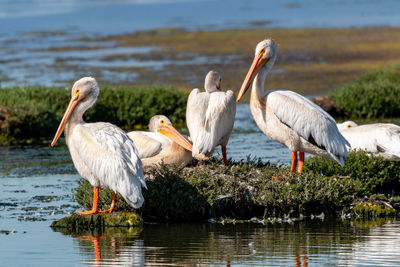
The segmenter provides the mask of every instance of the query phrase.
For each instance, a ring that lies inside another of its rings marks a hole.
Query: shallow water
[[[298,222],[283,222],[272,224],[249,223],[240,225],[203,223],[185,224],[145,224],[143,229],[127,229],[123,228],[109,229],[101,233],[89,233],[79,236],[53,231],[49,226],[52,221],[71,214],[80,207],[74,202],[72,190],[77,187],[78,176],[72,164],[67,148],[60,144],[53,148],[49,146],[0,147],[0,266],[18,266],[25,265],[56,266],[87,265],[104,266],[112,264],[121,266],[166,265],[180,266],[185,265],[210,266],[260,266],[275,265],[282,266],[359,265],[371,265],[394,266],[400,264],[400,220],[384,220],[361,222],[337,221],[329,219],[308,218]],[[251,116],[248,105],[242,104],[238,106],[234,132],[228,145],[228,156],[236,160],[245,159],[247,155],[285,164],[290,160],[290,151],[260,133]]]
[[[136,82],[136,74],[132,71],[120,69],[124,67],[133,68],[150,68],[155,69],[172,64],[190,65],[211,64],[215,62],[224,62],[229,65],[229,59],[218,57],[199,57],[187,60],[142,60],[130,55],[147,53],[152,47],[133,48],[120,47],[114,42],[86,42],[81,39],[128,33],[162,27],[177,27],[193,30],[208,30],[268,27],[333,27],[400,26],[400,2],[395,0],[379,1],[360,1],[356,0],[346,1],[309,0],[305,1],[273,1],[253,0],[249,1],[233,0],[226,1],[208,0],[161,0],[143,1],[139,0],[93,1],[89,0],[33,1],[26,0],[16,1],[0,1],[0,87],[32,85],[65,86],[78,77],[93,75],[103,83],[114,84],[124,83],[129,84]],[[125,60],[113,59],[106,56],[125,54]],[[70,52],[63,49],[54,51],[61,47],[69,47],[75,50]],[[139,81],[145,85],[150,81]]]

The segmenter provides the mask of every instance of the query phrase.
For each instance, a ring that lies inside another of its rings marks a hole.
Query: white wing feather
[[[133,131],[126,134],[134,141],[135,146],[137,149],[139,154],[138,154],[141,159],[152,157],[157,155],[166,151],[171,144],[171,142],[168,138],[164,137],[159,134],[151,132],[139,131]]]
[[[235,94],[232,91],[207,93],[206,92],[200,93],[199,89],[194,89],[189,96],[187,107],[187,112],[186,116],[187,124],[193,143],[193,156],[197,154],[202,154],[203,156],[210,157],[217,145],[226,145],[233,127],[236,110]]]
[[[141,191],[141,186],[146,187],[145,180],[143,174],[142,165],[133,142],[121,129],[109,123],[98,122],[100,123],[88,123],[76,126],[74,130],[79,132],[79,134],[73,134],[71,138],[82,138],[86,141],[77,140],[73,140],[74,146],[80,157],[96,178],[99,179],[102,185],[116,192],[121,194],[124,198],[133,208],[140,208],[144,201]]]
[[[204,131],[205,121],[206,117],[205,116],[207,110],[209,99],[209,93],[202,93],[197,89],[193,89],[188,98],[187,104],[186,115],[186,121],[190,136],[192,140],[193,144],[193,155],[197,154],[198,150],[197,151],[195,145],[199,137],[199,134]]]
[[[200,148],[200,152],[206,154],[212,152],[217,145],[226,145],[233,128],[235,118],[236,110],[236,97],[232,91],[225,92],[215,92],[211,93],[207,110],[206,115],[205,124],[205,128],[206,132],[203,132],[202,145]]]
[[[285,124],[307,141],[312,138],[319,147],[324,149],[338,160],[338,162],[343,164],[342,156],[348,156],[346,145],[351,146],[347,141],[340,133],[333,118],[321,108],[306,98],[292,91],[286,90],[277,90],[268,94],[267,101],[270,108],[280,121]]]

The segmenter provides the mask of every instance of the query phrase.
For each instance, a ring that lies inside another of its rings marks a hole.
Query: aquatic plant
[[[276,217],[307,215],[316,214],[323,212],[327,215],[335,215],[360,192],[361,183],[349,177],[330,176],[324,176],[314,172],[310,172],[299,175],[292,175],[288,168],[284,168],[268,163],[257,161],[235,162],[225,166],[219,161],[214,161],[194,167],[184,167],[162,165],[146,170],[145,175],[147,182],[148,190],[142,190],[146,202],[140,211],[145,221],[198,221],[223,217],[242,219]],[[92,191],[88,182],[82,179],[79,186],[75,191],[75,200],[85,208],[90,208]],[[112,193],[106,189],[100,195],[99,208],[105,208],[111,200]],[[119,196],[116,210],[132,210]]]
[[[77,235],[78,234],[82,235],[84,234],[98,232],[100,229],[102,233],[107,226],[108,229],[116,227],[128,227],[136,229],[139,231],[143,224],[141,217],[135,213],[129,212],[120,212],[116,213],[113,213],[113,216],[104,216],[104,214],[99,214],[87,216],[74,215],[62,218],[58,220],[52,222],[51,227],[55,229],[61,230],[63,232]],[[64,231],[61,229],[65,229]]]
[[[328,176],[336,176],[347,177],[359,182],[361,185],[361,193],[365,195],[369,195],[377,193],[400,195],[400,164],[397,162],[389,161],[381,157],[371,157],[361,151],[351,152],[348,158],[345,158],[345,166],[343,167],[337,164],[333,164],[331,160],[320,157],[310,157],[305,162],[304,169],[308,172],[312,172]]]
[[[329,96],[342,108],[345,118],[389,118],[400,117],[400,65],[396,65],[394,66],[368,72],[362,75],[353,81],[344,85],[340,88],[329,93]]]
[[[187,93],[170,87],[153,86],[133,87],[111,87],[103,86],[101,90],[98,100],[94,108],[87,111],[84,117],[86,121],[104,121],[113,123],[127,130],[129,129],[145,127],[152,116],[158,114],[163,114],[168,116],[175,125],[183,125],[185,118],[185,111],[186,107]],[[4,139],[16,138],[17,139],[24,139],[45,137],[49,137],[53,136],[64,113],[70,97],[70,90],[52,87],[15,87],[0,90],[0,136]]]

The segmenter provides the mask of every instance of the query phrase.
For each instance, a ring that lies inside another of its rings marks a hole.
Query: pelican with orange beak
[[[93,187],[93,203],[92,210],[83,212],[77,211],[78,214],[84,215],[109,212],[114,210],[116,197],[116,193],[121,194],[128,204],[136,209],[142,206],[144,199],[141,191],[146,185],[143,174],[142,165],[136,149],[133,142],[124,131],[112,124],[103,122],[91,123],[87,123],[83,121],[82,116],[86,110],[90,108],[96,101],[99,93],[99,88],[95,79],[91,77],[85,77],[76,81],[72,88],[71,100],[50,146],[54,146],[63,131],[75,167],[80,175],[91,183]],[[113,199],[110,208],[102,211],[98,210],[99,186],[108,188],[113,191]]]
[[[160,163],[169,164],[182,164],[186,165],[192,162],[192,145],[187,138],[180,134],[173,126],[170,120],[165,115],[156,115],[151,118],[149,124],[149,132],[143,131],[132,131],[127,134],[134,142],[144,167],[155,165]]]
[[[250,108],[255,121],[262,132],[270,138],[288,147],[292,152],[292,158],[291,171],[295,173],[298,161],[297,151],[299,153],[299,161],[298,172],[302,172],[304,161],[304,152],[332,159],[344,166],[344,157],[348,156],[348,152],[346,148],[349,144],[339,131],[333,118],[321,108],[308,99],[292,91],[286,90],[264,90],[265,79],[272,68],[277,56],[276,47],[275,43],[270,39],[266,39],[257,44],[255,51],[255,57],[251,66],[245,78],[237,98],[238,103],[252,83],[252,89],[250,97]]]

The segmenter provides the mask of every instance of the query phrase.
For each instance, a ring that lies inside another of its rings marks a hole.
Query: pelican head
[[[216,71],[212,70],[210,70],[206,76],[205,79],[204,87],[206,92],[209,93],[215,92],[216,91],[220,89],[221,82],[221,78],[220,74]]]
[[[274,64],[277,54],[276,50],[276,45],[273,40],[269,39],[265,39],[257,44],[255,51],[255,56],[251,66],[246,76],[238,95],[236,102],[239,102],[240,100],[249,88],[251,83],[257,75],[261,70],[265,70],[265,72],[272,68],[273,63]]]
[[[192,144],[176,130],[173,126],[171,122],[166,116],[162,115],[155,115],[150,119],[149,126],[149,130],[152,132],[158,133],[162,134],[168,138],[172,141],[175,142],[186,149],[190,151],[192,151]]]
[[[74,83],[71,93],[71,99],[66,111],[65,112],[51,145],[51,146],[55,146],[54,145],[62,133],[74,110],[80,116],[80,120],[84,112],[89,108],[96,102],[99,92],[99,88],[97,83],[95,79],[91,77],[84,77]]]
[[[356,127],[359,125],[357,124],[353,121],[346,121],[342,123],[338,123],[337,126],[339,130],[343,130],[351,128]]]

